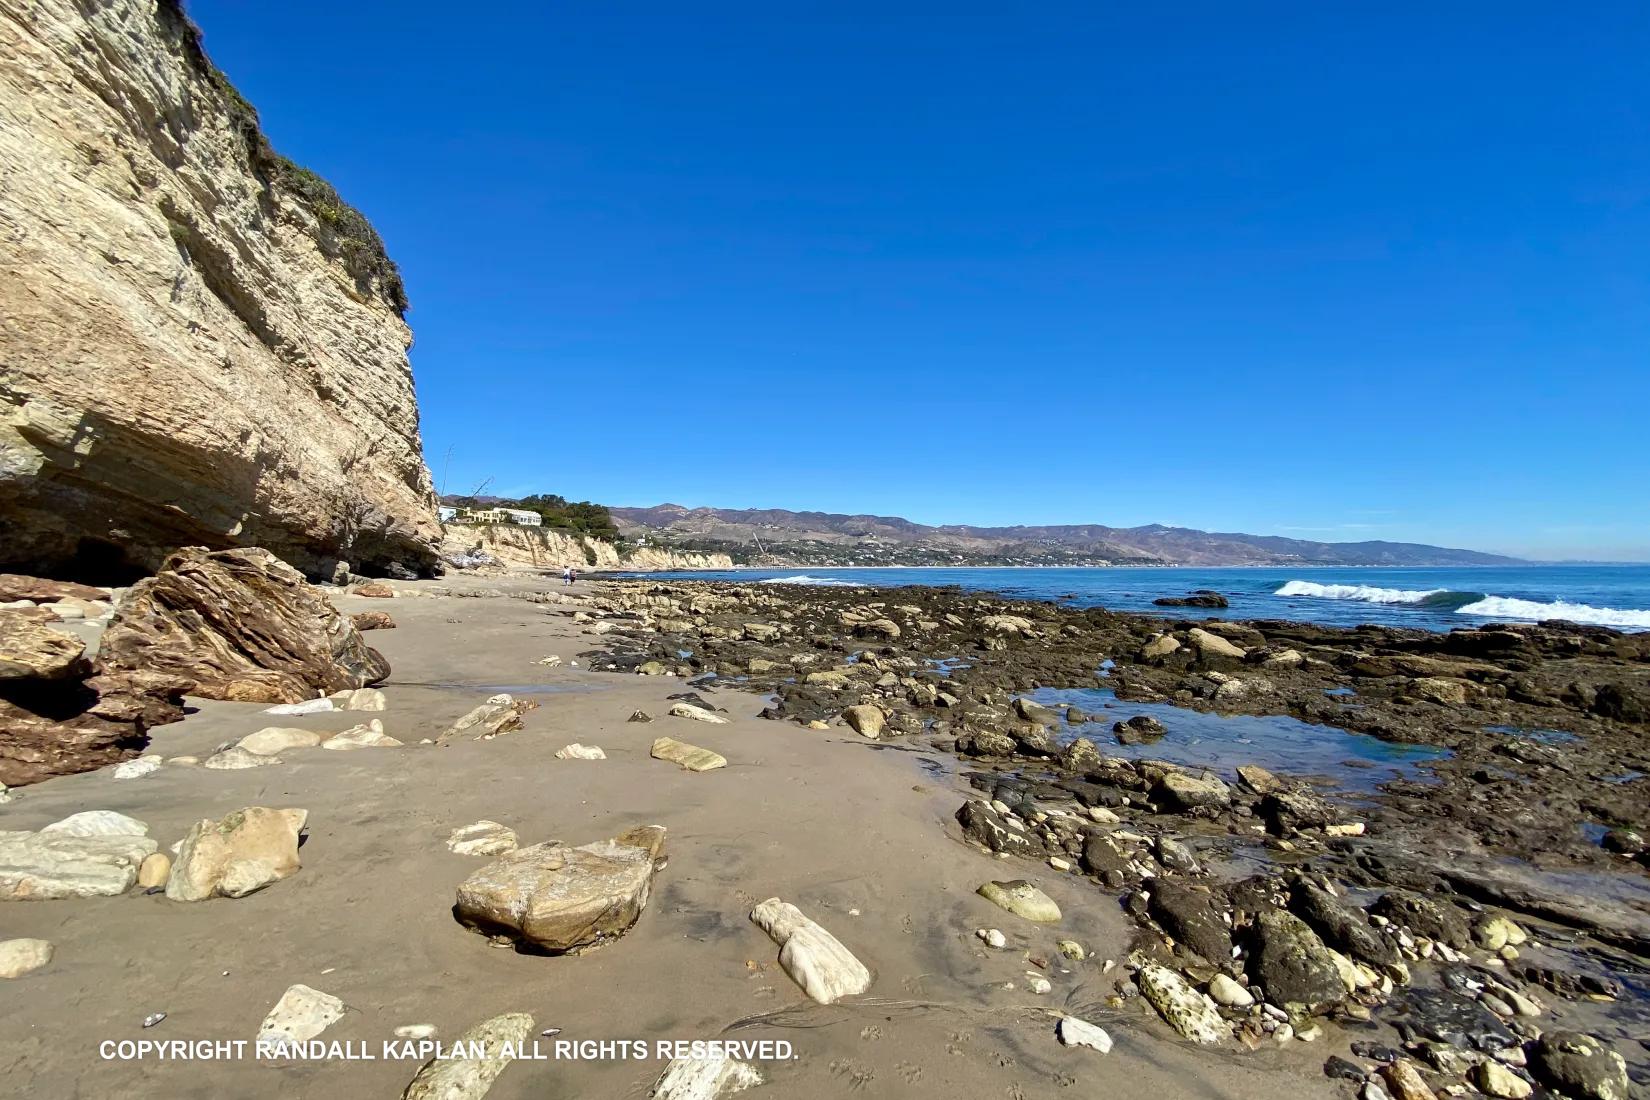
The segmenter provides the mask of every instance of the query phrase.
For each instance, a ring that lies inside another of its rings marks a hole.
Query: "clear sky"
[[[1169,524],[1337,540],[1399,538],[1542,556],[1650,557],[1650,4],[1516,3],[727,3],[192,0],[210,54],[260,110],[276,148],[327,177],[378,226],[407,277],[427,458],[447,491],[545,492],[612,503],[786,507],[895,514],[926,522]]]

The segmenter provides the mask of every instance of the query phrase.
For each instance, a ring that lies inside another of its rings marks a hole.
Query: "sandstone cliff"
[[[424,573],[433,566],[440,532],[420,443],[401,281],[372,227],[322,180],[274,154],[258,128],[257,116],[206,58],[177,0],[0,0],[0,462],[0,565],[61,574],[151,570],[179,545],[263,546],[311,574],[342,558],[371,573],[397,562]]]
[[[465,526],[455,525],[446,528],[445,553],[458,554],[478,548],[507,564],[556,570],[569,565],[582,569],[656,571],[712,569],[732,569],[734,564],[727,555],[688,553],[653,547],[619,547],[612,543],[550,528],[531,528],[500,525]]]

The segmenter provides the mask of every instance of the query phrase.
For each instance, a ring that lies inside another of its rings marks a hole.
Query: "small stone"
[[[1113,1040],[1103,1028],[1076,1017],[1066,1016],[1061,1018],[1057,1026],[1057,1036],[1062,1045],[1088,1047],[1102,1054],[1109,1053],[1113,1046]]]
[[[1052,989],[1051,983],[1040,975],[1028,973],[1028,988],[1034,994],[1041,995],[1049,993]]]
[[[1245,987],[1227,974],[1222,973],[1216,975],[1209,983],[1208,994],[1218,1004],[1225,1007],[1240,1008],[1248,1008],[1254,1004],[1254,997]]]
[[[1354,837],[1364,835],[1366,827],[1365,822],[1343,823],[1329,824],[1324,827],[1325,834],[1332,837]]]
[[[1076,941],[1065,939],[1058,942],[1057,947],[1061,954],[1066,958],[1073,961],[1081,961],[1087,957],[1085,949]]]
[[[1052,869],[1063,872],[1069,872],[1073,865],[1066,859],[1059,857],[1050,857],[1048,861],[1049,865]]]
[[[334,702],[329,698],[319,698],[292,704],[282,704],[266,708],[263,713],[284,716],[301,716],[319,713],[330,712],[336,709]]]
[[[163,852],[155,852],[145,858],[139,868],[136,883],[140,889],[152,889],[164,886],[170,873],[172,862],[170,855]]]
[[[1398,1100],[1436,1100],[1436,1095],[1427,1084],[1414,1064],[1406,1060],[1401,1059],[1382,1067],[1380,1072],[1392,1094]]]
[[[1119,816],[1109,809],[1099,806],[1091,806],[1086,811],[1091,820],[1103,824],[1118,824],[1122,820]]]
[[[289,987],[264,1020],[255,1039],[259,1045],[290,1044],[314,1038],[332,1024],[343,1018],[346,1006],[340,999],[302,984]]]
[[[201,763],[204,768],[214,770],[242,770],[278,764],[282,761],[277,757],[251,752],[237,745],[219,751],[208,757]]]
[[[976,935],[991,948],[1000,949],[1007,946],[1007,938],[1000,929],[976,929]]]
[[[47,940],[31,938],[19,938],[0,941],[0,979],[14,979],[48,965],[54,954],[54,946]]]
[[[136,759],[122,762],[116,765],[112,770],[112,778],[121,780],[138,778],[151,774],[161,768],[163,762],[161,758],[154,756],[143,756]]]
[[[1472,1072],[1474,1084],[1486,1095],[1504,1100],[1524,1100],[1532,1094],[1533,1086],[1501,1063],[1493,1060],[1486,1060],[1476,1065]]]
[[[559,759],[598,760],[603,760],[607,758],[605,752],[598,746],[588,746],[577,743],[572,743],[559,750],[554,755]]]
[[[418,1040],[424,1040],[434,1038],[438,1033],[437,1026],[429,1024],[400,1025],[393,1030],[394,1036],[401,1039]]]
[[[631,713],[627,721],[633,723],[645,723],[654,721],[652,716],[642,709],[637,709]]]

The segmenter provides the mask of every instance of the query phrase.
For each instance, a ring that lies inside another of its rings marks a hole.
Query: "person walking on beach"
[[[573,571],[571,566],[565,566],[563,573],[564,586],[570,586],[573,582]]]

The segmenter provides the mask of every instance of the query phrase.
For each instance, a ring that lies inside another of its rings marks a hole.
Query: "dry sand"
[[[322,1036],[377,1052],[398,1025],[433,1024],[447,1040],[491,1015],[519,1010],[566,1039],[785,1039],[795,1047],[793,1060],[757,1063],[768,1083],[744,1095],[786,1097],[1216,1097],[1340,1095],[1319,1070],[1328,1047],[1217,1053],[1188,1047],[1138,1003],[1107,1007],[1130,927],[1113,900],[1084,879],[1048,871],[1037,880],[1067,914],[1057,926],[1031,925],[974,895],[980,882],[1025,873],[959,842],[953,816],[964,792],[951,757],[756,718],[762,699],[730,690],[707,694],[734,719],[722,727],[662,716],[682,681],[589,672],[577,655],[599,641],[571,621],[572,607],[514,599],[404,596],[393,600],[338,599],[343,610],[390,610],[400,627],[369,636],[393,663],[386,713],[272,718],[255,705],[202,701],[187,721],[156,730],[151,753],[205,755],[219,744],[272,724],[332,731],[378,716],[406,748],[346,752],[290,750],[276,766],[232,772],[173,766],[131,781],[96,772],[36,784],[0,811],[0,829],[34,829],[82,809],[113,809],[142,819],[165,849],[195,821],[254,804],[310,810],[300,872],[246,899],[177,904],[158,894],[4,905],[0,938],[38,936],[56,943],[56,959],[43,970],[0,985],[0,1077],[8,1094],[44,1097],[398,1097],[418,1061],[186,1062],[103,1060],[99,1042],[126,1039],[250,1039],[285,988],[301,982],[341,998],[351,1010]],[[648,822],[668,826],[667,865],[638,924],[623,939],[578,957],[536,957],[493,946],[453,920],[454,887],[484,859],[451,854],[443,843],[452,829],[486,817],[514,828],[524,845],[554,838],[581,845]],[[830,1008],[812,1004],[777,964],[775,945],[747,917],[753,904],[774,895],[795,903],[844,942],[875,974],[869,993]],[[505,1071],[489,1097],[645,1097],[663,1061],[520,1061]],[[417,745],[499,690],[538,700],[521,731],[486,742]],[[725,754],[729,767],[696,775],[647,755],[653,738],[670,735]],[[1060,1046],[1053,1032],[1061,1010],[1106,1026],[1117,1043],[1111,1054]],[[560,590],[559,580],[467,578],[396,586],[406,592]],[[1027,989],[1028,954],[1050,960],[1051,994]],[[573,741],[604,748],[605,761],[556,760],[554,751]],[[1066,963],[1054,946],[1063,937],[1080,941],[1095,958]],[[974,937],[976,927],[1001,927],[1010,947],[993,952]],[[650,725],[625,721],[639,707],[658,717]],[[538,665],[550,653],[580,667]],[[143,1018],[163,1011],[167,1019],[145,1031]]]

